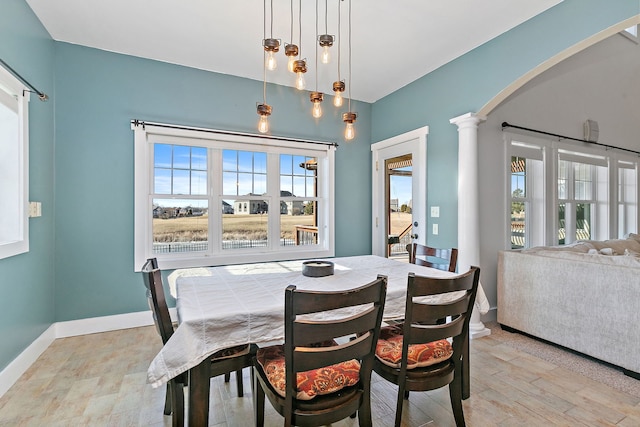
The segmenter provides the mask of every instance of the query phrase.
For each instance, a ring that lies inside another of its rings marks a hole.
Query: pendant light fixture
[[[293,23],[294,19],[293,16],[293,0],[291,0],[290,5],[290,22],[291,26],[290,39],[290,43],[285,45],[285,54],[288,58],[288,65],[287,67],[289,72],[294,72],[294,65],[295,59],[299,53],[299,49],[297,45],[293,44],[293,28],[294,24]]]
[[[261,104],[257,104],[257,112],[260,117],[258,124],[258,131],[261,133],[269,133],[269,125],[268,116],[270,116],[272,112],[272,107],[266,103],[266,101]]]
[[[275,53],[279,51],[280,44],[280,40],[273,38],[273,0],[270,0],[270,36],[268,39],[266,36],[266,23],[265,21],[263,35],[263,48],[266,53],[265,64],[266,68],[271,71],[275,70],[277,67],[277,62],[275,57]],[[264,0],[264,20],[266,21],[266,4],[266,0]]]
[[[341,47],[341,10],[340,6],[342,2],[341,0],[338,3],[338,44],[337,48],[338,52],[337,65],[337,71],[338,77],[337,81],[333,82],[332,88],[335,94],[334,96],[333,103],[335,107],[341,107],[343,104],[343,98],[342,94],[345,90],[345,82],[340,80]]]
[[[324,64],[328,64],[330,61],[330,53],[329,48],[333,45],[334,41],[334,36],[328,34],[328,0],[325,0],[325,34],[319,35],[318,40],[319,45],[322,49],[321,62]],[[317,12],[317,6],[316,8],[316,14]]]
[[[312,113],[313,118],[320,118],[322,115],[322,109],[321,104],[323,100],[323,93],[318,91],[318,48],[316,45],[315,50],[315,90],[310,93],[310,100],[313,104]],[[318,33],[318,0],[316,0],[316,26],[315,24],[316,36]]]
[[[347,142],[354,139],[356,135],[355,123],[357,118],[357,113],[352,111],[351,102],[352,67],[352,0],[330,0],[337,2],[337,24],[338,28],[335,36],[329,34],[328,18],[330,1],[324,0],[324,10],[320,9],[320,0],[315,0],[315,22],[314,45],[315,84],[313,89],[308,92],[309,99],[312,104],[311,114],[313,118],[318,119],[324,115],[322,105],[325,94],[319,91],[319,79],[322,74],[319,69],[320,64],[330,62],[330,49],[335,43],[337,50],[337,80],[332,82],[333,98],[333,103],[335,107],[341,108],[340,114],[345,125],[344,137]],[[263,97],[262,102],[256,102],[256,110],[259,117],[258,127],[259,133],[270,133],[270,128],[269,118],[273,111],[272,106],[267,103],[267,76],[269,72],[277,69],[276,53],[280,50],[281,40],[273,37],[274,9],[274,0],[263,0]],[[284,53],[287,59],[287,69],[282,72],[293,72],[295,76],[295,87],[299,90],[306,90],[305,76],[308,70],[309,64],[302,54],[302,0],[298,0],[297,5],[298,23],[295,29],[295,9],[294,0],[290,0],[290,35],[288,42],[284,42]],[[342,13],[347,12],[342,10],[342,1],[348,2],[348,39],[342,44]],[[343,44],[347,46],[348,52],[348,75],[346,80],[342,79],[341,68],[344,55],[342,51]],[[348,96],[348,108],[341,109],[345,102],[345,96]],[[297,44],[294,43],[295,35],[294,29],[298,31],[298,37]],[[322,29],[322,12],[324,12],[324,28]],[[311,37],[306,37],[305,43],[311,43]]]
[[[351,78],[351,54],[352,56],[351,47],[352,47],[351,40],[351,0],[349,0],[349,15],[348,13],[349,22],[348,29],[349,27],[348,43],[349,53],[348,51],[349,73],[349,87],[348,112],[343,113],[343,122],[346,124],[344,136],[347,141],[353,140],[355,137],[355,129],[354,124],[357,118],[357,114],[351,111],[351,87],[352,83]]]
[[[257,104],[257,114],[259,115],[258,130],[261,133],[267,133],[269,130],[269,125],[268,118],[271,114],[272,110],[271,106],[267,104],[266,99],[266,76],[268,65],[268,57],[269,53],[265,47],[263,54],[264,58],[263,65],[263,101],[261,104]],[[264,18],[263,22],[264,32],[266,35],[266,0],[264,0]],[[265,41],[268,39],[264,39]]]
[[[304,75],[307,72],[306,59],[299,59],[295,61],[294,60],[293,71],[296,75],[295,87],[299,90],[304,90],[306,86]],[[299,5],[299,30],[300,34],[299,43],[299,55],[302,55],[302,46],[301,37],[302,33],[301,18],[302,0],[300,0]]]

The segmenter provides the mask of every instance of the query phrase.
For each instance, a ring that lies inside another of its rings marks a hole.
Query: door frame
[[[418,222],[418,226],[414,228],[413,233],[419,234],[416,242],[426,244],[427,220],[426,212],[427,200],[427,136],[430,129],[426,126],[384,140],[371,145],[372,157],[372,255],[386,256],[386,249],[387,241],[385,216],[386,212],[386,201],[385,194],[386,172],[384,168],[385,160],[391,158],[411,153],[412,157],[412,222]]]

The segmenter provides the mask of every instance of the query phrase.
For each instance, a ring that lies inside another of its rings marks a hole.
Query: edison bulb
[[[347,140],[353,140],[355,137],[355,128],[353,124],[354,123],[347,123],[346,126],[344,136],[346,141]]]
[[[322,117],[323,112],[322,111],[321,102],[313,102],[312,115],[314,118],[318,118]]]
[[[266,115],[260,115],[259,121],[258,124],[258,131],[261,133],[266,133],[269,131],[269,127],[268,116]]]
[[[306,83],[304,77],[304,73],[300,72],[297,73],[296,83],[296,87],[298,90],[302,90],[305,89],[306,85]]]
[[[333,103],[335,107],[340,107],[343,105],[343,101],[342,92],[340,91],[336,91],[334,96]]]
[[[324,64],[328,64],[330,61],[330,54],[329,47],[331,46],[324,46],[322,47],[321,62]]]
[[[267,52],[266,63],[266,68],[271,71],[275,70],[277,67],[277,62],[274,53],[274,51],[269,51]]]
[[[289,72],[294,72],[294,68],[295,56],[289,56],[287,67]]]

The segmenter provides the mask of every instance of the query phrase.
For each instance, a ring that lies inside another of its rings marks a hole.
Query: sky
[[[152,194],[169,196],[184,195],[185,199],[161,198],[154,199],[154,204],[170,207],[199,206],[206,207],[207,201],[196,198],[190,199],[187,196],[207,196],[207,178],[208,148],[155,143],[154,148],[154,176]],[[251,194],[267,194],[267,154],[263,152],[256,152],[233,150],[222,150],[222,184],[224,196],[243,196]],[[315,197],[315,171],[301,166],[310,163],[315,164],[317,159],[297,155],[281,154],[279,158],[280,166],[280,190],[302,198]]]

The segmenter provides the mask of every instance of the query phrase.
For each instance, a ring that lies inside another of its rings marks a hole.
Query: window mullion
[[[270,153],[267,157],[267,188],[269,208],[268,223],[268,236],[269,246],[271,250],[275,250],[279,247],[280,243],[281,226],[280,219],[280,157],[279,153]]]
[[[208,189],[207,189],[209,204],[209,215],[208,219],[209,229],[210,253],[214,255],[220,253],[222,249],[222,218],[223,210],[222,172],[222,150],[218,149],[210,148],[208,150],[209,155],[208,164]]]

